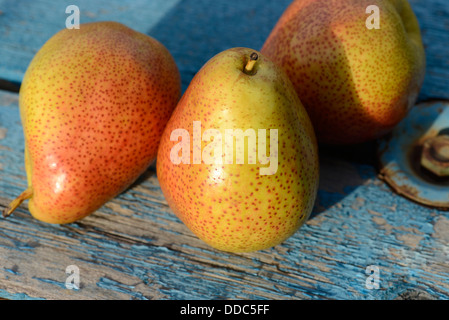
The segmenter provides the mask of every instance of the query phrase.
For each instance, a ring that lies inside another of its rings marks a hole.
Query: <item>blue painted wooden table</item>
[[[395,193],[378,177],[375,142],[349,148],[321,148],[321,175],[319,192],[313,214],[304,226],[285,242],[271,249],[247,254],[229,254],[212,249],[196,238],[171,212],[161,192],[154,167],[128,190],[85,219],[68,225],[49,225],[31,218],[25,202],[10,218],[0,220],[0,297],[12,299],[395,299],[415,298],[449,299],[449,212],[422,206]],[[81,22],[115,20],[157,38],[171,51],[181,72],[183,91],[200,67],[215,54],[230,47],[243,46],[259,49],[290,0],[265,1],[207,0],[61,1],[0,0],[0,209],[2,209],[26,187],[23,151],[24,145],[18,107],[18,88],[29,62],[43,43],[65,25],[67,5],[75,4],[81,9]],[[446,0],[410,0],[421,26],[427,55],[427,73],[419,100],[449,99],[449,5]],[[80,288],[66,288],[67,266],[77,266],[80,277]],[[379,289],[370,287],[372,274],[366,270],[378,270]]]

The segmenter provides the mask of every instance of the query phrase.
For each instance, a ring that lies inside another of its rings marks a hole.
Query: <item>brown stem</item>
[[[253,69],[257,61],[259,56],[258,55],[256,52],[253,52],[250,56],[250,57],[244,69],[244,73],[249,75],[253,75],[254,73]]]
[[[33,195],[33,191],[32,187],[29,187],[29,188],[22,192],[17,198],[12,201],[9,205],[3,212],[3,217],[7,217],[13,213],[25,200],[30,199]]]

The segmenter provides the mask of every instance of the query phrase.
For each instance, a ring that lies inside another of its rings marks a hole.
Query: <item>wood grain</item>
[[[187,299],[402,299],[422,297],[430,299],[449,299],[449,212],[420,206],[393,193],[377,176],[375,143],[347,148],[320,148],[321,162],[320,188],[313,215],[298,232],[282,244],[271,249],[248,254],[229,254],[212,249],[196,238],[171,212],[160,190],[154,166],[134,185],[90,216],[79,222],[63,226],[46,224],[31,218],[25,202],[10,218],[0,220],[0,297],[19,300],[34,299],[142,299],[164,300]],[[97,6],[86,1],[78,1],[85,20],[100,20],[104,18],[122,20],[147,33],[157,35],[172,52],[180,68],[184,89],[194,74],[212,54],[232,46],[260,47],[269,31],[289,1],[214,1],[214,11],[209,1],[186,1],[170,1],[158,12],[144,1],[135,1],[118,11],[114,10],[115,2],[101,3]],[[50,1],[33,1],[26,10],[19,10],[18,1],[0,1],[0,79],[19,83],[28,63],[41,44],[53,33],[63,26],[65,5]],[[448,98],[449,88],[448,32],[449,6],[444,0],[421,1],[411,1],[422,27],[428,62],[428,70],[420,99]],[[26,187],[23,153],[23,137],[18,108],[18,93],[0,91],[0,210],[4,207]],[[78,290],[66,289],[66,268],[71,265],[79,266],[81,284]],[[380,290],[366,288],[366,268],[371,265],[378,266],[380,273]]]

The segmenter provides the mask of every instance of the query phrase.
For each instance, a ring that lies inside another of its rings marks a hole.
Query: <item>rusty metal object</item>
[[[380,167],[379,177],[383,180],[398,194],[423,205],[445,210],[449,210],[449,101],[431,101],[416,105],[410,112],[406,119],[402,121],[389,136],[379,140],[378,149],[378,156]]]
[[[440,177],[449,177],[449,135],[439,135],[429,139],[424,142],[422,151],[421,160],[421,165],[426,169]]]

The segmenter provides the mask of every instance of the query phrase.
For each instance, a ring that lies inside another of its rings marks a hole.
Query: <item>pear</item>
[[[48,40],[33,58],[24,76],[19,95],[19,105],[25,140],[25,163],[28,187],[4,212],[5,216],[9,215],[25,200],[29,199],[29,210],[33,217],[44,222],[59,224],[74,222],[87,216],[127,188],[155,161],[162,132],[181,95],[180,74],[173,58],[167,49],[154,38],[131,29],[119,22],[100,22],[81,24],[79,29],[63,29]]]
[[[362,143],[376,139],[391,131],[407,114],[416,101],[422,84],[425,72],[425,56],[418,21],[407,0],[294,0],[279,19],[263,45],[261,52],[285,70],[290,78],[312,121],[319,142],[324,144],[343,145]]]
[[[267,249],[281,243],[295,233],[310,215],[317,193],[319,171],[317,143],[311,122],[290,81],[284,71],[259,52],[252,49],[239,47],[226,50],[212,57],[195,75],[182,97],[165,128],[159,148],[156,165],[158,179],[163,193],[170,207],[180,220],[200,239],[215,249],[231,252],[248,252]]]

